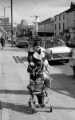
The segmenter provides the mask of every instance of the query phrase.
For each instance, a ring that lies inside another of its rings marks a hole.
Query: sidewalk
[[[0,99],[2,107],[1,113],[2,113],[0,117],[2,118],[0,120],[12,120],[14,119],[19,120],[16,118],[17,114],[16,116],[15,113],[18,113],[22,108],[22,112],[18,115],[20,119],[20,116],[24,116],[22,115],[24,111],[24,105],[27,104],[27,95],[25,95],[25,94],[27,90],[26,85],[27,87],[28,81],[28,75],[26,71],[26,66],[23,65],[26,64],[24,65],[28,64],[26,62],[23,64],[21,63],[17,64],[13,58],[13,56],[24,56],[22,57],[26,56],[26,55],[25,51],[18,51],[17,47],[16,49],[15,47],[15,51],[14,48],[10,48],[9,46],[6,47],[2,50],[0,52]],[[16,117],[14,118],[13,118],[14,116]],[[14,115],[13,117],[13,113]],[[13,112],[14,110],[14,113]],[[25,114],[24,115],[25,117]]]
[[[54,79],[52,82],[52,88],[49,92],[50,101],[49,103],[53,105],[53,112],[51,113],[45,111],[43,112],[37,112],[33,114],[28,113],[27,110],[28,94],[26,86],[27,86],[29,78],[27,71],[26,72],[27,66],[27,62],[25,61],[24,63],[18,62],[17,63],[13,57],[13,56],[17,59],[19,59],[25,56],[27,56],[27,54],[24,50],[17,48],[12,48],[8,46],[7,46],[4,48],[5,49],[0,51],[0,100],[2,104],[3,108],[0,113],[0,117],[3,117],[0,120],[26,120],[24,119],[33,120],[75,120],[75,97],[73,92],[75,88],[75,81],[71,79],[68,75],[64,74],[65,72],[65,67],[67,71],[68,70],[69,70],[68,68],[64,66],[56,67],[57,66],[50,67],[50,72],[51,72]],[[2,116],[1,114],[2,112]]]

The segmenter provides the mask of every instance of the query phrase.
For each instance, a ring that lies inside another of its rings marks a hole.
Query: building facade
[[[42,42],[42,46],[46,47],[44,48],[50,47],[50,41],[54,35],[54,19],[53,18],[49,18],[43,21],[38,24],[38,34],[41,38]]]
[[[54,16],[53,18],[49,18],[43,21],[38,24],[38,33],[40,34],[49,37],[47,36],[52,36],[56,38],[61,38],[66,41],[70,41],[68,40],[74,41],[75,39],[75,3],[71,2],[70,8],[63,12],[59,14]]]
[[[62,37],[66,38],[66,40],[70,40],[68,39],[72,40],[75,39],[75,5],[71,3],[71,5],[69,9],[55,16],[54,17],[54,36],[57,37],[55,36]]]
[[[2,17],[1,19],[0,17],[0,28],[2,28],[7,32],[11,31],[11,24],[9,22],[9,18],[8,17],[6,18]]]
[[[49,36],[53,36],[54,34],[54,19],[53,18],[49,18],[43,21],[38,24],[38,32],[40,35]]]

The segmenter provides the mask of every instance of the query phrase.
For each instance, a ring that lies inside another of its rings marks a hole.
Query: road
[[[27,66],[27,62],[25,58],[26,55],[27,57],[27,53],[23,50],[18,48],[14,48],[6,47],[2,51],[0,48],[0,109],[0,120],[26,120],[24,119],[33,120],[75,120],[75,81],[72,77],[72,70],[70,66],[70,63],[63,65],[51,66],[49,67],[51,76],[53,78],[51,86],[52,87],[49,91],[50,102],[53,106],[53,111],[54,112],[50,113],[46,111],[38,111],[33,114],[32,114],[27,106],[27,102],[29,98],[29,94],[27,89],[26,87],[29,81],[29,76],[27,72],[26,71]]]

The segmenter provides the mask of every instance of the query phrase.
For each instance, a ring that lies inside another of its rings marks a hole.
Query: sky
[[[75,2],[75,0],[13,0],[13,22],[16,23],[20,23],[21,20],[24,19],[29,23],[27,24],[32,24],[30,23],[34,22],[34,16],[37,16],[35,15],[39,16],[39,20],[42,21],[46,19],[54,16],[62,12],[70,7],[70,5],[71,1]],[[11,14],[10,4],[10,0],[0,0],[0,17],[4,16],[4,7],[6,7],[6,9],[5,16],[10,18]]]

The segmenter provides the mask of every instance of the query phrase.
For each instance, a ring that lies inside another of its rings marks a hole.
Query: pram
[[[46,89],[45,84],[45,83],[42,72],[40,71],[35,71],[35,68],[30,74],[31,78],[30,76],[30,83],[27,88],[28,88],[30,94],[30,98],[29,99],[28,104],[30,108],[35,108],[36,110],[37,106],[39,108],[40,107],[41,108],[45,108],[45,102],[44,104],[45,97],[48,97],[47,94],[45,87]],[[49,111],[52,112],[52,107],[53,106],[49,105]],[[36,105],[35,96],[37,97],[38,105],[39,106]]]

